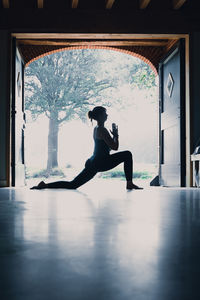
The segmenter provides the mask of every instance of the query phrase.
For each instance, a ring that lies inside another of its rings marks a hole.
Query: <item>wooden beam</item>
[[[139,3],[140,9],[145,9],[149,4],[151,0],[140,0]]]
[[[7,0],[2,0],[3,8],[9,8],[10,7],[10,3],[9,2],[11,1]]]
[[[37,0],[38,9],[39,8],[43,8],[44,6],[44,0]]]
[[[173,46],[174,48],[174,46],[178,41],[180,39],[176,39],[172,40],[168,40],[168,43],[166,44],[165,51],[166,53],[170,51],[170,48],[171,50]]]
[[[177,39],[184,38],[188,35],[186,34],[127,34],[121,33],[117,34],[103,33],[102,34],[96,33],[82,34],[84,33],[29,33],[19,33],[13,32],[11,35],[16,38],[20,40],[21,39],[38,39],[45,40],[54,39],[59,40],[57,39],[74,40],[85,40],[89,39],[89,40],[93,39],[95,40],[99,39],[106,40],[127,40],[148,39],[155,40],[160,39]]]
[[[177,10],[181,8],[186,1],[187,0],[173,0],[173,9],[176,9]]]
[[[116,0],[106,0],[106,9],[111,9],[115,1]]]
[[[72,0],[72,8],[74,9],[78,7],[79,0]]]
[[[97,41],[97,40],[92,41],[92,40],[88,41],[84,40],[85,41],[81,41],[67,40],[63,41],[43,40],[27,40],[29,39],[21,40],[21,39],[17,41],[19,45],[33,45],[38,46],[42,45],[47,46],[64,46],[62,47],[71,46],[103,46],[132,46],[149,46],[166,47],[168,42],[168,40],[126,40],[128,41],[122,40],[101,40]]]

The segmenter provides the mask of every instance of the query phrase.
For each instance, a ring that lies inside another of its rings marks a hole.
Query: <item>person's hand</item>
[[[110,131],[113,136],[114,137],[118,137],[118,126],[114,123],[112,123],[112,132],[110,129]]]

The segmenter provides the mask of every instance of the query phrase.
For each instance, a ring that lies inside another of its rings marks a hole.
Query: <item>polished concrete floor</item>
[[[6,188],[0,189],[0,300],[7,300],[143,300],[200,300],[200,189],[176,189],[153,187],[138,191],[127,192],[124,188],[124,182],[111,181],[92,181],[76,191],[64,190],[37,190]]]

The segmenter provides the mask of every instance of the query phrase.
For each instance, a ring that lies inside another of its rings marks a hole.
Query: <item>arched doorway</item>
[[[161,56],[157,55],[157,62],[161,59],[159,58],[163,55],[163,51],[162,54],[159,55]],[[157,67],[158,69],[158,65],[157,63]],[[170,48],[169,46],[168,49]],[[172,42],[171,44],[173,44]],[[100,48],[102,48],[101,46]],[[96,46],[95,45],[95,47],[96,47]],[[98,47],[97,46],[97,48],[98,48]],[[146,47],[146,49],[147,49],[147,48]],[[154,49],[155,49],[155,48],[154,47]],[[124,50],[124,49],[123,48],[123,50]]]

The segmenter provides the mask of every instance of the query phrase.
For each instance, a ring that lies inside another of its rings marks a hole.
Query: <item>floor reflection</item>
[[[180,189],[152,188],[141,191],[126,192],[122,185],[103,183],[101,187],[97,183],[92,186],[88,186],[76,191],[52,190],[34,191],[19,189],[0,189],[0,259],[1,299],[45,299],[43,295],[48,295],[48,299],[67,299],[78,299],[140,300],[197,299],[200,295],[198,284],[200,265],[199,249],[200,245],[200,191],[196,189]]]

